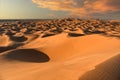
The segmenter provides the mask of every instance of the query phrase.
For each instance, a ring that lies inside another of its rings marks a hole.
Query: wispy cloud
[[[39,7],[43,8],[47,8],[51,10],[59,10],[66,11],[70,11],[70,14],[72,15],[81,16],[79,17],[83,16],[90,15],[90,14],[99,13],[99,14],[113,12],[120,11],[120,0],[31,0],[35,3],[38,4]]]

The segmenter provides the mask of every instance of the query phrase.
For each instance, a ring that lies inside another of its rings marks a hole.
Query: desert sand
[[[120,80],[120,76],[119,78],[120,72],[120,22],[118,21],[113,21],[94,19],[86,20],[82,19],[70,18],[66,18],[64,19],[59,19],[43,21],[8,21],[0,22],[0,80]]]

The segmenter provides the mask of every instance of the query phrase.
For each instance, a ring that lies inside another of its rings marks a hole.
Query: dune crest
[[[49,55],[51,58],[51,60],[58,59],[56,60],[60,60],[68,58],[76,55],[76,56],[80,55],[82,56],[88,54],[89,56],[90,53],[90,55],[98,52],[100,53],[101,51],[101,53],[105,51],[109,50],[115,47],[119,47],[119,40],[118,40],[115,38],[111,38],[100,35],[93,35],[78,37],[76,38],[67,36],[67,34],[59,34],[61,35],[52,36],[44,39],[40,38],[37,39],[28,44],[24,45],[23,48],[34,48],[38,50],[42,51]],[[97,41],[100,43],[95,42]],[[62,36],[62,40],[61,38]],[[110,47],[111,46],[113,47]],[[89,54],[88,53],[89,51]]]

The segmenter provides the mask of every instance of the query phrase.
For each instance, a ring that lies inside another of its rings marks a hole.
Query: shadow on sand
[[[95,69],[90,71],[86,73],[81,77],[80,76],[79,80],[120,80],[120,54],[116,56],[100,64],[95,67]]]
[[[9,36],[12,41],[19,42],[23,42],[27,40],[28,39],[24,36],[18,37],[13,36]]]
[[[18,47],[24,45],[22,43],[20,44],[15,44],[11,46],[8,46],[4,47],[0,46],[0,53],[10,50],[15,49]]]
[[[35,63],[48,62],[50,60],[49,55],[48,57],[45,53],[32,49],[18,49],[20,50],[16,50],[9,52],[5,55],[4,55],[6,59],[10,60],[14,60],[26,62],[37,62]]]
[[[15,48],[12,47],[0,47],[0,53],[13,49]]]

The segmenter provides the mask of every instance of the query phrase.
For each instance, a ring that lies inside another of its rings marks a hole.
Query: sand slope
[[[28,20],[22,21],[21,20],[15,21],[1,21],[0,26],[0,80],[120,80],[119,73],[120,75],[120,65],[119,61],[120,55],[120,22],[118,21],[103,20],[97,19],[85,19],[69,18],[65,18],[63,19],[44,20],[42,21],[26,21]]]
[[[20,46],[17,46],[17,48],[1,52],[0,55],[0,79],[3,80],[119,80],[118,75],[120,73],[119,68],[119,59],[120,45],[120,41],[118,38],[110,37],[104,37],[106,36],[95,34],[97,35],[90,35],[78,37],[71,37],[67,35],[69,34],[64,33],[53,36],[44,38],[38,37],[34,38]],[[104,69],[106,69],[106,72],[104,73]],[[100,76],[101,75],[99,78],[98,77],[99,74]],[[109,68],[104,68],[107,67]],[[111,74],[114,73],[116,74]]]
[[[120,54],[117,55],[111,58],[100,64],[96,66],[95,65],[95,69],[85,73],[79,80],[120,80],[120,75],[119,77],[120,71]]]

